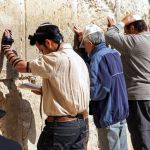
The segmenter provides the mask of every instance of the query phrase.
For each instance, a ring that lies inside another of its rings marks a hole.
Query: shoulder
[[[99,52],[98,50],[97,57],[102,57],[108,54],[110,54],[114,52],[113,49],[106,47],[104,48],[102,48]]]

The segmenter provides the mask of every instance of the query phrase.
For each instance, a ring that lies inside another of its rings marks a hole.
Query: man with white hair
[[[124,17],[120,23],[116,24],[113,18],[108,17],[108,24],[109,28],[105,35],[107,42],[115,48],[119,50],[122,55],[122,59],[123,63],[126,82],[129,102],[129,116],[127,119],[128,127],[131,134],[131,138],[133,146],[135,150],[150,150],[150,113],[150,50],[150,34],[147,30],[147,26],[145,22],[140,15],[132,15],[132,14]],[[124,28],[125,30],[125,34],[122,34],[120,31]]]
[[[122,65],[119,52],[110,48],[106,48],[105,39],[102,31],[96,24],[91,24],[86,26],[83,32],[78,28],[74,26],[74,31],[78,34],[81,41],[80,47],[85,47],[85,50],[88,54],[89,60],[90,88],[90,99],[91,97],[90,105],[91,113],[94,118],[94,122],[98,130],[98,137],[99,143],[101,150],[127,150],[127,143],[126,128],[125,124],[126,122],[126,118],[128,115],[128,102],[125,82]]]

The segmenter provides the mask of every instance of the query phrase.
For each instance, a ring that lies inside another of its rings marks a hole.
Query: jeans
[[[119,122],[115,124],[109,126],[105,128],[98,128],[98,134],[99,146],[101,150],[128,150],[127,140],[126,127],[126,121],[122,121],[124,122]]]
[[[128,128],[131,135],[131,139],[134,150],[150,150],[150,100],[129,100],[129,117],[127,119]]]
[[[87,133],[88,131],[87,126],[85,120],[81,119],[78,119],[74,121],[64,122],[46,122],[46,125],[43,130],[39,138],[39,140],[37,146],[37,150],[84,150],[84,145],[86,138]]]

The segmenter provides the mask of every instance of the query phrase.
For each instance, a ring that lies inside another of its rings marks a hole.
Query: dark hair
[[[131,23],[125,27],[127,28],[125,29],[129,30],[131,26],[132,25],[133,25],[136,31],[140,33],[141,32],[149,30],[148,29],[146,24],[144,20],[138,20],[140,21],[136,21],[132,23]]]
[[[58,44],[59,44],[63,41],[63,37],[61,33],[60,32],[59,28],[55,25],[53,25],[49,23],[44,23],[39,26],[34,34],[35,35],[29,35],[28,39],[30,40],[30,45],[35,45],[36,41],[37,42],[41,45],[43,44],[44,45],[46,39],[49,39],[53,41]]]

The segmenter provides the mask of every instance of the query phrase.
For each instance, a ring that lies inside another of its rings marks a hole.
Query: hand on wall
[[[125,25],[126,26],[135,21],[142,20],[142,17],[138,15],[128,14],[130,15],[125,16],[122,20],[122,21]]]
[[[11,30],[7,29],[6,28],[3,34],[2,39],[2,40],[1,44],[4,45],[10,45],[11,46],[14,41],[12,37],[12,33]]]
[[[108,22],[107,27],[110,27],[116,24],[116,21],[114,17],[108,16],[107,19]]]
[[[79,39],[77,39],[81,42],[82,41],[83,33],[82,29],[78,28],[80,27],[74,26],[73,31],[77,34]]]

